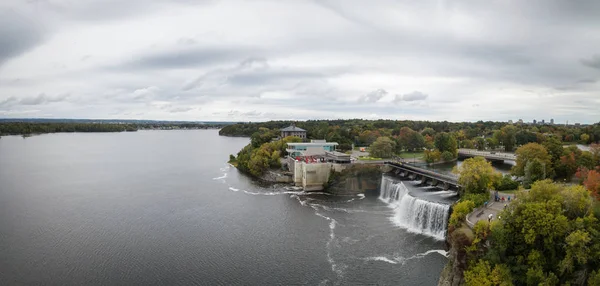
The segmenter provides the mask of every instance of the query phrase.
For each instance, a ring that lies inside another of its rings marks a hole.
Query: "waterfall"
[[[383,177],[381,185],[380,195],[379,199],[384,202],[389,204],[395,211],[392,221],[397,225],[408,230],[408,231],[422,234],[430,236],[440,240],[446,239],[445,238],[450,205],[423,200],[412,196],[406,186],[401,182],[396,182],[389,178]]]

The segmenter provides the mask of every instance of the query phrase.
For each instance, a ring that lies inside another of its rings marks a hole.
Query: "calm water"
[[[410,233],[393,223],[394,210],[375,197],[335,197],[286,191],[282,186],[266,187],[258,185],[226,164],[227,157],[248,143],[248,139],[219,137],[214,130],[200,131],[145,131],[129,133],[51,134],[25,138],[13,136],[0,138],[0,280],[3,285],[192,285],[349,285],[368,284],[391,285],[435,285],[446,259],[442,254],[443,243],[426,236]]]

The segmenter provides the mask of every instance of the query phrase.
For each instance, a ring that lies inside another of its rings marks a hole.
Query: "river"
[[[404,202],[369,196],[339,197],[286,190],[283,186],[261,186],[225,163],[230,153],[235,153],[250,141],[246,138],[219,137],[217,130],[191,130],[187,131],[143,131],[123,133],[94,133],[48,134],[30,137],[8,136],[0,138],[0,279],[3,285],[282,285],[302,284],[307,285],[435,285],[446,260],[443,242],[435,238],[441,234],[415,231],[420,221],[402,221],[407,212],[400,209]],[[440,193],[443,202],[447,194],[417,187],[413,182],[405,182],[392,190],[406,193],[405,189],[434,196]]]

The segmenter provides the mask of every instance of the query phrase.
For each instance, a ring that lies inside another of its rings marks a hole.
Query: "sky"
[[[373,1],[351,0],[322,1],[268,0],[243,1],[177,0],[1,0],[0,5],[0,118],[69,118],[246,121],[362,118],[443,121],[504,121],[553,119],[558,123],[594,123],[600,120],[600,0],[569,1],[549,0]]]

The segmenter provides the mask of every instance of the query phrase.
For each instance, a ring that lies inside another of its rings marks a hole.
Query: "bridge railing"
[[[408,164],[400,162],[384,162],[387,164],[394,165],[403,168],[408,169],[416,173],[420,173],[422,175],[428,175],[434,178],[443,180],[454,183],[456,184],[458,180],[458,176],[454,176],[443,174],[429,170],[421,168]]]

